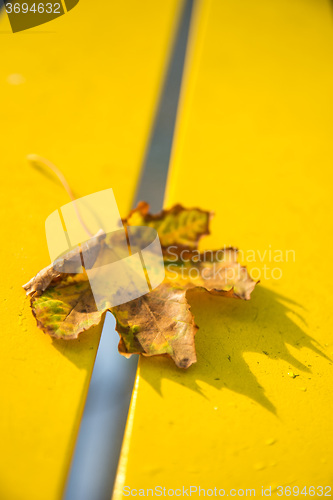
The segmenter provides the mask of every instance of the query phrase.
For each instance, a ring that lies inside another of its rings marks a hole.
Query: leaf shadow
[[[288,345],[299,350],[306,348],[314,353],[331,361],[322,351],[319,344],[302,329],[300,323],[306,326],[298,309],[303,310],[301,305],[259,285],[255,290],[250,301],[233,300],[214,296],[202,290],[191,291],[188,296],[192,312],[199,327],[196,337],[197,362],[186,371],[178,369],[168,357],[142,358],[140,374],[162,397],[162,379],[169,379],[197,392],[206,397],[199,384],[203,382],[221,390],[227,389],[246,396],[276,415],[277,409],[267,396],[243,356],[250,352],[258,354],[257,365],[263,361],[262,356],[266,356],[272,360],[283,360],[293,369],[306,374],[311,374],[311,368],[306,361],[308,352],[302,351],[302,361],[293,356],[288,349]]]

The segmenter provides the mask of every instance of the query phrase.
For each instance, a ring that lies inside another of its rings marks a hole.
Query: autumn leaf
[[[69,273],[78,273],[82,270],[82,266],[80,254],[84,251],[86,268],[92,267],[100,253],[103,240],[104,240],[106,236],[103,232],[96,235],[88,241],[68,252],[63,256],[60,257],[54,262],[42,270],[33,278],[22,287],[26,290],[26,295],[33,296],[36,292],[39,294],[48,288],[52,281]]]
[[[50,287],[39,296],[35,294],[31,300],[32,311],[37,321],[37,325],[46,333],[56,338],[69,339],[76,339],[80,333],[99,323],[104,313],[97,310],[89,283],[85,274],[77,274],[73,277],[68,275],[60,279],[55,280]]]
[[[198,248],[198,244],[201,237],[209,234],[209,224],[212,213],[197,208],[187,209],[178,204],[167,210],[163,210],[159,213],[154,215],[149,213],[149,204],[145,202],[139,202],[138,206],[130,212],[129,216],[122,221],[127,225],[134,226],[147,226],[155,229],[158,233],[162,248],[164,250],[173,245],[178,252],[184,249],[194,250]]]
[[[179,205],[155,215],[149,214],[147,203],[141,203],[123,222],[128,226],[150,226],[158,231],[164,254],[165,281],[149,293],[124,304],[112,307],[112,301],[106,296],[102,310],[97,310],[87,275],[81,272],[71,275],[64,272],[65,266],[80,250],[73,251],[62,257],[55,270],[52,265],[39,273],[24,287],[31,298],[31,306],[39,327],[45,332],[56,338],[71,339],[77,338],[80,333],[99,323],[108,309],[116,317],[116,329],[120,336],[119,351],[122,355],[142,354],[146,356],[166,355],[172,358],[178,367],[187,368],[196,361],[195,336],[197,329],[188,301],[188,291],[203,289],[212,294],[248,300],[256,284],[250,277],[246,269],[237,262],[237,249],[230,248],[200,253],[197,249],[200,238],[209,232],[210,213],[197,209],[187,209]],[[103,235],[97,235],[88,242],[90,254],[90,263],[103,262],[108,250],[108,238]]]
[[[211,262],[198,262],[193,268],[189,263],[183,264],[178,261],[166,264],[166,278],[162,284],[148,294],[128,303],[111,309],[117,321],[116,328],[121,337],[119,350],[123,355],[137,353],[149,355],[166,354],[172,358],[178,367],[187,368],[196,361],[195,344],[194,340],[197,329],[188,301],[188,292],[193,289],[204,289],[215,295],[238,298],[249,299],[255,283],[249,276],[245,268],[241,267],[236,261],[236,249],[228,249],[221,252],[219,262],[215,259]]]

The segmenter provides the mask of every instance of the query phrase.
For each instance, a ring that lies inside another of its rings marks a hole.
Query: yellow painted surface
[[[44,225],[46,216],[69,200],[64,190],[54,178],[30,167],[24,158],[30,153],[38,153],[55,162],[64,172],[77,197],[112,186],[122,215],[130,208],[149,135],[171,45],[182,2],[171,0],[158,4],[153,0],[119,2],[107,0],[93,4],[86,0],[82,0],[71,12],[50,23],[26,32],[12,34],[6,16],[0,18],[0,79],[1,101],[0,109],[1,219],[1,290],[0,375],[1,387],[0,410],[0,500],[55,500],[61,497],[86,396],[100,335],[101,327],[83,334],[78,342],[53,341],[38,329],[21,286],[49,262]]]
[[[158,486],[175,489],[181,487],[224,488],[227,495],[232,488],[255,488],[257,497],[261,497],[261,486],[272,487],[272,496],[277,496],[276,486],[324,486],[333,484],[332,381],[333,327],[330,266],[332,238],[333,30],[331,4],[325,0],[255,0],[203,0],[197,4],[191,35],[166,200],[167,207],[177,202],[214,210],[216,214],[210,235],[202,245],[207,248],[235,245],[244,251],[243,260],[256,276],[261,272],[261,282],[249,302],[220,298],[201,293],[191,300],[192,310],[199,328],[196,338],[198,362],[186,372],[179,370],[167,359],[141,359],[119,469],[115,498],[120,500],[123,486],[140,489]]]

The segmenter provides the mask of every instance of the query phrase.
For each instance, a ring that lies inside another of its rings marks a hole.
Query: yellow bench
[[[0,87],[1,91],[1,203],[2,239],[1,258],[3,263],[1,292],[2,318],[0,360],[1,383],[0,432],[0,500],[59,500],[62,495],[83,409],[101,331],[101,327],[81,336],[78,343],[55,342],[38,330],[22,288],[23,284],[49,262],[45,236],[45,219],[54,210],[69,201],[62,187],[50,176],[43,176],[27,164],[26,155],[30,153],[40,154],[52,160],[61,168],[78,197],[107,188],[113,188],[121,214],[125,216],[131,207],[152,124],[175,31],[183,2],[176,0],[161,2],[150,0],[121,2],[108,0],[94,4],[83,0],[68,14],[31,31],[12,34],[7,17],[3,14],[0,19],[1,53]]]
[[[180,103],[165,206],[181,201],[188,206],[198,206],[216,211],[211,234],[204,243],[208,249],[232,244],[247,252],[256,251],[256,262],[246,264],[267,273],[248,303],[225,300],[207,295],[191,302],[199,330],[196,337],[198,362],[186,372],[179,371],[168,359],[140,359],[118,474],[114,499],[122,499],[123,487],[145,489],[160,486],[173,489],[192,486],[205,488],[244,489],[255,488],[257,496],[261,497],[261,487],[272,487],[272,497],[282,491],[277,486],[324,486],[333,484],[332,379],[332,359],[333,354],[330,276],[329,272],[332,237],[332,139],[333,33],[331,5],[328,0],[309,2],[298,0],[245,1],[199,0],[195,7]],[[282,251],[284,262],[275,262],[269,251]],[[282,279],[272,279],[279,276],[276,267],[282,270]]]
[[[256,254],[256,262],[246,264],[249,268],[270,269],[248,303],[204,295],[191,303],[199,329],[196,339],[198,363],[185,372],[178,369],[166,358],[140,359],[114,493],[115,500],[123,497],[123,487],[151,489],[158,485],[173,489],[192,486],[230,490],[254,488],[258,497],[263,486],[277,496],[279,486],[323,486],[332,484],[332,355],[329,262],[331,207],[333,40],[332,14],[329,1],[198,0],[195,4],[165,206],[181,201],[187,206],[198,205],[216,212],[211,235],[204,240],[207,249],[231,244]],[[53,341],[38,330],[20,286],[49,261],[43,233],[46,216],[68,201],[61,187],[27,167],[24,156],[29,153],[41,153],[61,167],[78,197],[112,186],[123,216],[131,206],[176,25],[184,2],[175,0],[134,2],[103,1],[103,12],[84,0],[70,13],[32,32],[11,34],[5,16],[0,21],[2,48],[1,160],[3,194],[1,204],[3,242],[1,359],[0,458],[0,498],[15,500],[57,500],[61,498],[89,384],[101,328],[83,334],[77,344]],[[273,263],[269,250],[281,251],[285,261]],[[282,269],[282,279],[272,277],[272,266]]]

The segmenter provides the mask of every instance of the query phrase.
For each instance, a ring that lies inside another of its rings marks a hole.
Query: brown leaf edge
[[[204,210],[198,207],[193,207],[187,208],[180,204],[175,204],[170,208],[166,208],[155,214],[152,214],[149,212],[150,208],[150,203],[143,201],[139,201],[136,207],[130,211],[127,217],[121,220],[126,225],[131,225],[129,222],[130,218],[136,213],[139,213],[143,218],[145,223],[161,221],[165,218],[166,215],[177,215],[183,211],[197,211],[201,213],[207,215],[207,222],[204,231],[199,234],[196,241],[196,245],[195,249],[197,250],[198,244],[202,237],[212,234],[209,228],[211,221],[215,214],[215,211],[210,211]],[[177,243],[175,246],[177,246],[177,252],[181,253],[182,250],[189,250],[188,246]],[[162,251],[166,250],[169,246],[164,246],[161,241]]]

